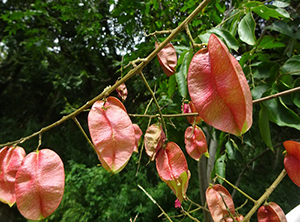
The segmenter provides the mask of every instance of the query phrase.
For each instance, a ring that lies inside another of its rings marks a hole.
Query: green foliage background
[[[68,114],[101,92],[106,86],[111,85],[130,69],[125,67],[130,61],[147,56],[154,48],[155,39],[144,35],[155,31],[174,29],[197,7],[197,1],[189,0],[184,1],[96,0],[64,0],[58,1],[22,0],[0,1],[0,142],[5,143],[28,135]],[[174,202],[176,198],[169,188],[159,179],[153,162],[148,165],[148,158],[143,154],[139,171],[136,176],[138,155],[134,154],[125,169],[119,175],[111,175],[98,166],[97,157],[73,122],[68,121],[63,124],[42,135],[42,148],[49,147],[59,154],[64,161],[66,174],[66,184],[64,197],[58,209],[46,221],[128,221],[137,215],[137,221],[156,221],[161,212],[136,185],[141,184],[170,216],[180,215],[174,208]],[[265,2],[240,0],[222,1],[213,0],[190,25],[191,33],[197,43],[207,42],[209,34],[214,33],[222,39],[237,58],[242,66],[255,99],[289,89],[300,86],[299,27],[300,21],[298,0]],[[234,136],[229,138],[217,131],[219,143],[218,154],[224,158],[220,168],[228,180],[234,183],[240,178],[239,187],[254,198],[258,198],[278,175],[283,167],[283,141],[292,139],[300,140],[300,96],[298,92],[254,106],[253,125],[243,138],[244,142]],[[184,31],[172,41],[179,56],[178,72],[170,78],[166,77],[156,60],[152,61],[144,70],[144,74],[155,92],[163,113],[181,113],[182,98],[189,99],[185,81],[188,64],[195,50],[190,48],[190,41]],[[128,98],[124,103],[129,113],[144,113],[151,97],[138,75],[126,82],[129,93]],[[287,212],[300,202],[300,190],[286,177],[270,197],[270,201],[276,202]],[[169,139],[184,148],[183,134],[188,124],[186,118],[166,119]],[[192,176],[187,195],[194,201],[200,204],[200,199],[197,163],[187,156]],[[26,221],[15,208],[0,204],[0,221]],[[36,149],[38,142],[37,138],[29,140],[22,144],[27,153]],[[133,122],[138,123],[143,131],[147,130],[148,118],[132,118]],[[77,117],[87,133],[87,111]],[[237,193],[234,197],[236,206],[243,204],[246,198]],[[239,212],[245,215],[252,205],[248,202]],[[156,107],[151,103],[147,113],[152,114],[158,113]],[[202,212],[198,211],[192,215],[202,221]],[[157,35],[158,40],[162,42],[167,35]],[[190,204],[184,203],[184,208],[188,209]],[[263,152],[261,156],[253,161],[250,161]],[[267,146],[275,151],[266,150]],[[237,145],[238,149],[234,147],[232,141]],[[187,217],[183,221],[191,221]],[[244,168],[244,174],[239,177]],[[231,191],[233,189],[224,184]]]

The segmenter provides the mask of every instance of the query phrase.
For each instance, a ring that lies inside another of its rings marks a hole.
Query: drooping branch
[[[113,92],[120,84],[124,83],[136,74],[140,73],[145,66],[153,59],[155,58],[159,51],[160,51],[174,38],[182,31],[184,30],[186,25],[190,23],[206,6],[211,0],[204,0],[176,29],[172,30],[171,34],[151,53],[138,65],[130,70],[123,78],[118,81],[112,86],[105,88],[102,93],[92,99],[78,109],[66,116],[64,116],[59,120],[26,137],[17,140],[12,142],[8,142],[0,145],[0,147],[5,146],[22,143],[29,139],[30,139],[51,129],[74,117],[75,117],[86,109],[90,107],[93,103],[107,96]]]

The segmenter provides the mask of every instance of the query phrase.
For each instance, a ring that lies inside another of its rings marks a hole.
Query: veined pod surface
[[[156,157],[156,166],[158,173],[160,177],[172,190],[176,196],[179,200],[181,202],[186,199],[186,192],[188,187],[188,183],[190,178],[190,173],[184,154],[180,148],[177,144],[173,142],[169,142],[167,145],[159,150]]]
[[[287,222],[287,220],[283,211],[280,207],[280,206],[273,202],[269,202],[269,203],[264,205],[259,208],[257,212],[257,216],[258,222]]]
[[[20,168],[19,169],[16,176],[15,188],[16,196],[16,204],[21,214],[26,218],[32,220],[40,220],[45,218],[54,212],[59,205],[63,197],[65,180],[64,169],[63,163],[59,156],[53,151],[49,149],[43,149],[35,152],[32,152],[25,157]]]
[[[172,76],[176,71],[177,60],[177,56],[176,51],[174,47],[171,43],[169,43],[157,54],[158,60],[164,72],[167,76]],[[156,48],[160,45],[156,42],[155,45]]]
[[[291,141],[285,141],[283,144],[286,150],[286,154],[284,160],[284,165],[289,177],[296,185],[300,187],[300,144],[299,142]]]
[[[208,152],[206,138],[201,128],[195,125],[194,127],[190,126],[186,129],[185,134],[185,144],[186,150],[189,156],[198,161],[199,161],[202,155],[203,154],[204,154],[209,157]]]
[[[225,222],[234,221],[229,217],[231,212],[232,216],[233,215],[235,214],[235,210],[234,203],[231,196],[227,190],[226,188],[219,184],[217,184],[207,188],[206,193],[206,199],[208,207],[212,217],[215,222]]]
[[[208,43],[208,47],[197,52],[191,61],[188,73],[188,85],[189,93],[199,115],[207,123],[220,130],[239,136],[246,132],[252,126],[252,96],[243,71],[236,59],[231,55],[223,42],[215,35],[211,34]]]
[[[117,173],[121,171],[125,166],[129,160],[134,150],[136,142],[136,138],[135,131],[134,127],[129,117],[125,111],[118,106],[112,105],[107,105],[103,106],[103,102],[100,101],[95,102],[90,111],[88,117],[88,125],[92,141],[96,149],[97,154],[100,161],[103,167],[108,171],[113,173]]]
[[[3,147],[0,151],[0,201],[7,204],[11,207],[16,201],[15,192],[15,180],[17,172],[22,163],[23,160],[26,154],[24,149],[22,147],[18,146],[15,147],[11,146],[5,146],[7,147]]]
[[[144,142],[145,150],[151,161],[152,161],[155,159],[157,152],[161,149],[165,142],[166,137],[165,134],[162,129],[162,126],[158,124],[151,124],[153,125],[149,126],[145,133],[144,138]]]

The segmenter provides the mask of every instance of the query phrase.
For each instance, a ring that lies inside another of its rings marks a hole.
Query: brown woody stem
[[[281,92],[277,93],[273,95],[267,96],[253,101],[253,104],[255,104],[268,100],[279,97],[285,95],[290,94],[295,92],[300,91],[300,87],[297,87],[295,88]]]
[[[243,222],[248,222],[252,216],[266,199],[267,199],[278,185],[280,183],[287,173],[285,169],[282,170],[282,171],[276,179],[272,184],[261,197],[257,200],[255,204],[252,208],[244,218],[242,221]]]
[[[156,31],[152,33],[150,33],[147,35],[145,36],[147,37],[154,36],[162,34],[168,34],[172,33],[173,30],[164,30],[160,31]]]
[[[179,114],[162,114],[162,117],[167,118],[181,117],[192,116],[198,116],[198,113],[183,113]],[[142,117],[151,118],[160,117],[160,115],[158,114],[151,115],[149,114],[127,114],[131,117]]]

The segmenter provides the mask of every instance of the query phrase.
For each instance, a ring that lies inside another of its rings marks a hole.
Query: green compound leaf
[[[253,17],[251,12],[248,12],[241,21],[238,27],[238,33],[241,40],[246,43],[250,45],[254,45],[256,41],[255,32],[255,28],[256,24]]]

